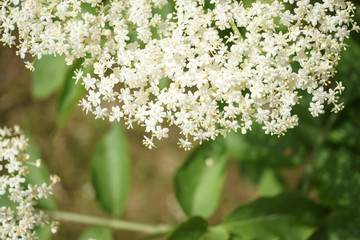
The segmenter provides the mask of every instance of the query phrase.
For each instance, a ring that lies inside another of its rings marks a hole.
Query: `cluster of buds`
[[[37,200],[47,198],[52,194],[52,187],[60,179],[56,176],[50,176],[50,185],[44,183],[39,186],[26,183],[26,177],[29,173],[29,165],[34,165],[40,168],[40,160],[31,163],[29,155],[25,152],[27,148],[27,140],[18,127],[14,125],[13,129],[5,128],[0,129],[0,169],[1,173],[0,178],[0,199],[3,205],[0,208],[0,239],[24,239],[28,240],[37,239],[35,228],[50,225],[52,233],[56,232],[57,226],[57,222],[51,222],[48,214],[41,210],[36,209]],[[7,202],[10,204],[5,204]]]
[[[37,58],[47,55],[65,55],[67,64],[71,64],[75,59],[84,58],[83,67],[76,71],[75,79],[83,84],[88,94],[79,102],[86,112],[91,112],[97,118],[123,122],[131,128],[134,122],[144,127],[146,134],[144,144],[151,148],[154,140],[168,137],[169,125],[176,125],[180,130],[179,144],[186,149],[191,148],[192,142],[213,139],[220,134],[225,136],[230,130],[246,133],[255,122],[261,124],[266,134],[283,134],[298,124],[298,116],[292,113],[293,107],[299,103],[303,95],[313,96],[308,110],[315,117],[324,112],[324,105],[332,105],[332,111],[337,112],[344,107],[337,101],[343,88],[341,83],[332,82],[344,43],[352,30],[359,30],[353,19],[354,5],[344,0],[324,0],[314,3],[309,0],[255,1],[249,6],[244,6],[242,1],[226,0],[179,0],[175,1],[159,0],[113,0],[104,2],[100,0],[44,0],[40,1],[26,0],[4,0],[0,5],[0,27],[1,41],[11,46],[15,44],[22,59],[28,54]],[[158,14],[160,8],[174,8],[166,16]],[[93,65],[93,72],[84,74],[84,68]],[[94,11],[84,10],[85,3]]]

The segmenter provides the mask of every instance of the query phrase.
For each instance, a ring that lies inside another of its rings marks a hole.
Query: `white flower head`
[[[71,64],[75,59],[84,58],[83,68],[93,64],[93,73],[83,74],[84,69],[78,69],[75,76],[76,82],[81,81],[89,94],[80,101],[84,110],[93,114],[98,118],[125,122],[130,128],[134,122],[144,127],[150,136],[143,141],[148,147],[154,147],[151,139],[168,137],[167,126],[174,125],[181,129],[180,145],[188,149],[193,141],[202,141],[215,138],[218,134],[225,135],[228,131],[240,129],[244,133],[250,130],[253,123],[263,124],[264,133],[281,135],[298,124],[298,117],[291,112],[304,92],[314,97],[309,109],[313,117],[324,113],[324,104],[333,105],[336,112],[342,109],[337,97],[343,89],[331,84],[344,42],[352,30],[360,30],[352,18],[355,6],[346,0],[323,0],[313,4],[309,0],[257,1],[249,6],[243,6],[242,1],[212,0],[213,8],[209,10],[203,0],[175,0],[175,10],[166,17],[153,13],[152,9],[171,4],[169,0],[152,0],[108,1],[105,5],[99,0],[62,0],[60,5],[48,0],[39,1],[23,0],[21,5],[16,5],[17,1],[4,1],[0,3],[0,27],[1,41],[11,46],[17,42],[18,53],[22,58],[26,53],[39,58],[43,55],[65,54],[67,63]],[[81,3],[91,4],[95,12],[81,12]],[[15,26],[21,30],[14,40]],[[231,33],[224,37],[224,30]],[[291,3],[292,9],[285,9]]]
[[[51,185],[44,183],[40,186],[25,183],[25,179],[28,174],[31,174],[27,165],[39,166],[38,160],[32,163],[25,152],[27,147],[27,139],[21,132],[17,125],[12,128],[4,128],[0,129],[0,143],[0,163],[4,168],[0,177],[0,198],[4,200],[6,198],[13,202],[15,207],[2,206],[0,209],[0,218],[1,224],[0,239],[37,239],[35,228],[44,226],[50,224],[49,216],[43,211],[39,211],[35,209],[38,199],[47,198],[52,194],[52,187],[60,179],[56,176],[51,176]],[[52,225],[56,223],[53,221]]]

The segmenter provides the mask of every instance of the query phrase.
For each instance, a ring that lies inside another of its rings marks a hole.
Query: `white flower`
[[[83,70],[81,69],[77,69],[79,70],[75,70],[75,74],[74,79],[76,79],[75,83],[76,85],[78,81],[82,78],[83,78]]]
[[[179,139],[179,143],[178,143],[180,146],[181,147],[185,149],[185,150],[189,150],[191,148],[192,144],[192,143],[187,140],[185,140],[181,138]]]
[[[34,64],[27,61],[25,61],[25,66],[31,71],[35,71],[35,69],[33,65]]]
[[[171,2],[167,0],[132,0],[126,1],[112,0],[103,5],[101,0],[63,0],[56,4],[49,0],[38,1],[23,0],[20,6],[17,1],[1,1],[0,26],[1,41],[10,46],[16,43],[21,59],[27,54],[40,58],[44,55],[65,54],[67,64],[71,64],[75,59],[84,58],[83,66],[75,74],[76,83],[81,80],[89,95],[79,102],[84,110],[93,114],[98,118],[114,121],[123,120],[130,128],[134,122],[144,127],[146,132],[150,134],[149,138],[145,137],[144,144],[154,148],[153,139],[167,137],[167,125],[176,125],[185,139],[180,138],[180,146],[189,149],[192,141],[202,141],[215,138],[219,134],[226,135],[227,131],[240,129],[245,134],[254,122],[262,124],[266,134],[283,134],[298,124],[298,116],[291,113],[304,91],[313,97],[309,110],[314,117],[324,113],[324,104],[334,105],[333,111],[342,110],[342,104],[337,102],[342,89],[329,84],[332,80],[340,57],[340,52],[345,46],[344,39],[348,38],[351,31],[360,29],[353,20],[354,5],[344,0],[323,0],[313,4],[309,0],[257,1],[245,8],[241,1],[221,0],[212,0],[213,9],[205,9],[205,0],[175,0],[175,10],[165,18],[152,12],[152,8],[161,8]],[[90,4],[96,10],[96,14],[81,11],[81,2]],[[84,76],[84,68],[91,65],[94,70]],[[288,4],[292,4],[292,9],[285,9]],[[222,30],[231,31],[227,36]],[[31,64],[27,63],[28,68],[33,69]],[[20,31],[14,31],[15,25]]]
[[[150,149],[155,148],[156,147],[152,141],[152,140],[145,136],[144,137],[143,144]]]
[[[96,83],[96,79],[92,77],[91,76],[88,72],[86,76],[87,77],[82,78],[82,74],[82,70],[79,70],[78,73],[81,73],[81,75],[75,76],[83,79],[83,83],[85,86],[86,90],[89,90],[91,87],[91,89],[95,89],[96,88],[95,83]],[[77,80],[78,82],[78,79]]]
[[[27,145],[27,140],[22,134],[18,126],[14,126],[14,128],[4,128],[0,129],[0,161],[5,164],[0,177],[0,198],[7,198],[15,204],[14,208],[2,206],[0,210],[0,220],[1,224],[0,239],[37,239],[35,227],[43,227],[49,223],[49,217],[45,212],[36,210],[35,207],[37,202],[35,200],[43,198],[48,198],[52,193],[52,186],[58,181],[58,177],[52,176],[50,185],[44,183],[40,186],[25,184],[25,178],[27,174],[31,174],[26,164],[36,165],[36,163],[29,162],[30,160],[28,156],[25,152]]]
[[[318,101],[316,102],[311,102],[310,105],[309,111],[311,112],[312,116],[316,117],[320,115],[318,114],[323,114],[324,112],[323,107],[324,109],[324,105],[322,104]]]

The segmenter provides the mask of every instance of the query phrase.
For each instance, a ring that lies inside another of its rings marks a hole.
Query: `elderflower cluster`
[[[143,143],[151,148],[155,146],[152,140],[168,137],[168,126],[177,125],[182,136],[179,140],[180,145],[188,150],[193,142],[213,139],[219,134],[224,135],[231,130],[247,133],[254,122],[261,123],[266,134],[283,134],[298,124],[298,116],[291,112],[304,94],[313,96],[308,110],[315,117],[324,112],[324,105],[332,105],[335,113],[344,107],[337,101],[343,88],[341,84],[332,81],[341,51],[345,46],[344,41],[352,30],[358,30],[358,26],[352,20],[354,9],[353,4],[344,0],[323,0],[312,4],[310,0],[256,1],[249,6],[244,6],[242,1],[226,0],[131,0],[127,1],[113,0],[104,2],[100,0],[4,0],[0,5],[0,21],[1,41],[11,46],[16,45],[20,57],[24,58],[26,54],[39,58],[45,55],[65,55],[67,64],[72,64],[75,59],[84,58],[83,67],[75,72],[76,82],[81,81],[88,93],[79,103],[86,112],[91,112],[98,118],[113,121],[123,121],[130,127],[137,123],[144,127],[147,134]],[[167,15],[160,15],[158,10],[164,8],[170,9],[173,3],[174,9]],[[85,10],[86,3],[93,11]],[[92,72],[88,74],[88,66],[92,66]],[[32,69],[31,63],[26,64]]]
[[[43,211],[35,209],[36,205],[38,199],[48,198],[52,193],[52,186],[60,179],[56,176],[51,176],[51,185],[44,183],[40,186],[25,183],[25,179],[29,172],[29,168],[25,165],[30,164],[40,165],[39,159],[36,163],[31,163],[29,155],[25,153],[27,146],[27,140],[18,127],[15,125],[13,129],[4,128],[0,129],[0,169],[1,173],[0,178],[0,199],[3,204],[9,202],[8,206],[0,206],[0,239],[11,239],[15,240],[20,239],[28,240],[37,239],[35,228],[51,224],[52,232],[56,232],[57,226],[57,222],[50,223],[49,216]]]

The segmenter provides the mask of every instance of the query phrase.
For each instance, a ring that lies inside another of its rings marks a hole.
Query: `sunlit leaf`
[[[170,79],[166,77],[167,78],[164,78],[160,79],[159,83],[158,85],[159,89],[163,89],[168,87],[170,83]]]
[[[228,240],[230,238],[230,234],[229,233],[225,227],[221,225],[215,227],[209,228],[208,232],[207,232],[205,237],[204,240]]]
[[[168,240],[200,240],[207,230],[207,221],[200,217],[194,217],[189,219],[185,222],[179,225],[171,234],[167,239]]]
[[[94,15],[98,15],[97,10],[96,12],[96,8],[92,7],[91,4],[87,3],[82,3],[81,6],[81,12],[84,13],[89,13]]]
[[[279,240],[303,240],[310,236],[321,219],[328,214],[328,210],[319,206],[307,199],[294,193],[284,193],[275,197],[267,198],[261,198],[247,204],[240,206],[231,213],[226,219],[223,224],[231,234],[236,235],[239,239],[256,240],[254,239]]]
[[[89,230],[88,230],[81,235],[78,239],[79,240],[87,240],[91,239],[102,240],[110,240],[114,239],[113,236],[113,234],[111,230],[107,228],[93,228]]]
[[[36,60],[34,65],[35,69],[32,76],[32,94],[35,98],[39,99],[43,99],[49,96],[60,87],[65,80],[71,67],[66,65],[65,60],[65,55],[61,56],[44,56],[40,59]]]
[[[119,124],[114,124],[114,125],[108,134],[97,144],[94,155],[92,159],[92,183],[96,193],[96,198],[100,206],[106,211],[114,215],[120,215],[124,206],[129,184],[129,155],[125,136]]]
[[[156,13],[161,15],[162,19],[166,19],[168,14],[173,13],[175,10],[175,4],[172,2],[168,2],[168,3],[164,5],[161,9],[155,8],[152,9],[152,10],[154,14]]]
[[[205,218],[209,217],[217,207],[225,177],[228,155],[223,141],[219,139],[212,142],[205,142],[197,148],[188,156],[186,160],[176,173],[175,178],[175,190],[176,196],[184,212],[189,216],[201,216]]]
[[[249,7],[255,2],[257,1],[255,0],[243,0],[243,4],[245,7]]]
[[[16,210],[16,208],[18,205],[18,203],[16,202],[11,201],[8,197],[9,196],[8,192],[5,194],[0,196],[0,206],[4,206],[9,207],[13,210]]]
[[[38,240],[47,240],[51,239],[51,235],[52,235],[50,226],[44,226],[43,228],[37,227],[36,230],[38,238]]]

